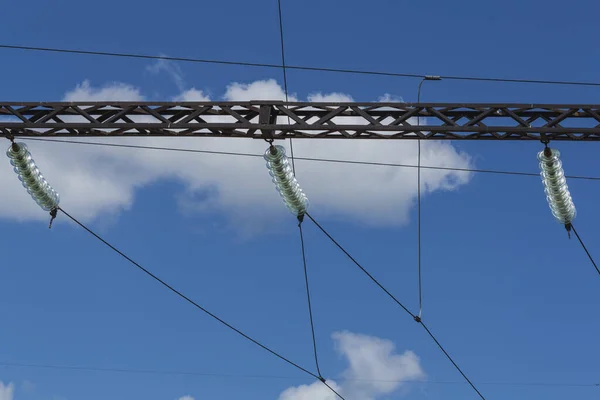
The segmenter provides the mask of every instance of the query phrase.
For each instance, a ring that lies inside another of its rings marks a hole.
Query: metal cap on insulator
[[[20,147],[17,142],[12,142],[11,147],[12,151],[14,152],[18,152],[20,151]]]
[[[547,145],[544,149],[544,156],[547,157],[552,157],[553,153],[552,155],[552,151]]]

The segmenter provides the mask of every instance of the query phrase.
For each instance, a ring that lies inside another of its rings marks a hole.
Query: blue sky
[[[233,399],[330,400],[314,386],[293,390],[313,381],[189,306],[140,273],[63,217],[48,232],[46,215],[27,197],[6,160],[0,176],[3,189],[0,222],[4,262],[0,266],[0,400],[77,399]],[[423,172],[423,179],[431,190],[423,198],[424,319],[487,399],[590,399],[598,397],[598,387],[498,385],[493,382],[594,384],[598,382],[598,278],[581,248],[551,217],[539,178],[527,177]],[[230,323],[307,368],[314,370],[296,222],[278,199],[262,160],[51,144],[31,143],[31,150],[43,173],[62,195],[62,205],[139,262]],[[385,1],[283,1],[287,62],[293,64],[431,74],[596,81],[600,60],[587,43],[599,35],[596,18],[600,5],[590,1],[503,2]],[[412,399],[447,400],[477,398],[425,333],[363,275],[307,221],[305,231],[317,339],[323,374],[346,390],[347,400]],[[35,0],[25,5],[15,2],[3,5],[1,35],[6,43],[273,63],[280,60],[276,1],[180,2],[175,7],[153,0],[142,3],[107,1],[93,6],[69,0],[58,5]],[[32,101],[103,98],[133,100],[281,98],[280,70],[193,64],[156,64],[149,61],[0,50],[2,101]],[[311,213],[411,310],[417,308],[415,170],[297,162],[298,179],[312,201]],[[597,103],[597,88],[443,81],[424,84],[423,102]],[[375,101],[385,94],[415,102],[418,80],[289,71],[289,89],[294,99],[329,98]],[[426,142],[423,163],[536,172],[539,143],[477,142],[443,144]],[[405,163],[415,163],[415,143],[297,142],[297,155]],[[569,185],[579,212],[575,225],[593,254],[600,257],[596,240],[598,182],[570,180]],[[568,175],[599,175],[595,143],[556,143]],[[206,139],[168,140],[136,140],[141,144],[253,152],[264,151],[264,143]],[[13,364],[68,366],[128,370],[193,371],[200,375],[134,373],[25,367]],[[352,381],[357,375],[386,380],[404,377],[414,382],[399,385],[378,381]]]

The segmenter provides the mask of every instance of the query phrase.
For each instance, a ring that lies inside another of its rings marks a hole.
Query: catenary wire
[[[423,305],[422,280],[422,247],[421,243],[422,239],[422,229],[421,216],[422,218],[421,210],[422,206],[421,193],[421,139],[417,139],[418,150],[417,175],[417,250],[418,288],[418,298],[419,310],[418,315],[420,319],[422,317]],[[421,101],[421,96],[423,83],[426,81],[434,81],[441,80],[441,78],[437,76],[428,75],[421,80],[418,86],[417,101],[419,104]],[[417,117],[417,126],[420,126],[421,117]]]
[[[418,286],[418,299],[419,309],[418,313],[419,319],[422,315],[423,302],[422,291],[422,281],[421,258],[421,204],[422,206],[421,197],[421,141],[419,138],[417,141],[418,152],[417,159],[417,252]],[[420,82],[418,88],[418,103],[420,103],[421,93],[422,86],[426,79],[424,77]],[[417,117],[417,124],[419,127],[421,118]]]
[[[283,22],[281,0],[277,0],[278,10],[279,33],[281,50],[281,66],[283,77],[285,99],[287,103],[289,100],[288,90],[287,69],[285,58],[285,46],[283,26]],[[291,137],[289,138],[290,150],[290,156],[292,167],[292,171],[295,177],[296,171],[294,158],[293,141]],[[288,125],[291,125],[289,114],[287,117]]]
[[[311,298],[310,294],[310,290],[307,267],[305,245],[303,230],[301,221],[298,225],[300,238],[303,266],[306,292],[308,308],[312,338],[313,349],[315,362],[318,375],[322,378],[322,374],[320,370],[315,332]]]
[[[306,214],[322,233],[329,238],[332,243],[339,249],[356,265],[375,283],[397,304],[416,321],[421,325],[436,344],[450,361],[460,374],[464,377],[467,382],[479,396],[482,400],[486,399],[457,364],[433,334],[423,322],[421,318],[410,311],[366,270],[344,247],[335,240],[329,232],[325,229],[308,213]]]
[[[204,308],[148,270],[126,255],[78,220],[59,207],[58,209],[71,220],[93,236],[122,257],[152,278],[177,295],[219,322],[237,333],[275,356],[280,359],[302,371],[323,383],[326,386],[338,397],[342,400],[346,399],[330,386],[322,376],[313,373],[290,360],[266,346],[234,327]]]
[[[463,377],[466,381],[471,387],[479,396],[483,400],[485,400],[485,398],[470,379],[466,375],[449,354],[425,324],[420,318],[418,322],[425,330],[432,339],[448,359],[452,363],[455,368]]]
[[[302,256],[306,293],[312,339],[314,358],[317,372],[322,382],[334,393],[339,397],[342,397],[329,385],[325,381],[322,377],[319,363],[312,308],[306,258],[305,245],[302,224],[303,217],[299,219],[298,227],[301,246]],[[283,76],[284,90],[286,102],[289,102],[288,93],[288,85],[286,64],[285,57],[285,46],[283,24],[282,7],[281,0],[277,0],[278,10],[278,16],[281,52],[281,62]],[[290,155],[293,175],[296,175],[295,161],[292,137],[289,138],[290,150]],[[288,125],[290,125],[290,117],[287,116]]]
[[[59,210],[72,221],[78,225],[101,242],[147,275],[195,307],[219,322],[248,340],[277,357],[282,360],[316,379],[320,378],[313,373],[297,364],[261,343],[234,327],[206,309],[160,278],[122,252],[78,220],[63,209],[59,207]]]
[[[0,361],[0,366],[10,368],[30,368],[83,371],[113,373],[138,374],[175,375],[183,375],[203,377],[239,378],[262,379],[279,379],[286,380],[311,379],[306,377],[300,377],[277,375],[235,374],[202,372],[194,371],[172,370],[161,370],[97,367],[91,366],[21,363]],[[600,383],[583,383],[539,382],[477,382],[478,385],[516,386],[545,387],[600,387]],[[350,381],[365,382],[409,383],[449,385],[456,385],[467,384],[463,381],[435,380],[418,381],[410,380],[363,379],[359,378],[348,378],[341,376],[338,378]]]
[[[337,396],[342,399],[344,399],[344,397],[343,397],[333,388],[332,388],[323,378],[321,382],[331,391]]]
[[[302,379],[313,379],[306,377],[298,377],[274,375],[237,374],[202,372],[193,371],[171,370],[134,369],[126,368],[112,368],[88,366],[74,365],[37,364],[5,362],[0,361],[0,366],[9,367],[37,368],[44,369],[70,370],[83,371],[140,374],[173,375],[183,375],[205,377],[240,378],[267,379],[283,379],[287,380]]]
[[[485,398],[457,364],[456,363],[422,320],[422,277],[421,258],[422,254],[421,247],[421,141],[419,138],[418,143],[418,164],[417,168],[418,176],[418,253],[418,285],[419,307],[418,319],[415,320],[421,325],[436,344],[476,393],[484,400]],[[420,82],[418,88],[418,103],[421,103],[421,92],[423,83],[428,80],[439,80],[439,77],[425,77]],[[420,125],[420,118],[417,118],[417,124]]]
[[[573,224],[571,224],[571,228],[576,236],[578,240],[588,257],[598,273],[599,274],[600,274],[600,270],[590,253],[579,235]]]
[[[142,54],[95,51],[61,48],[16,45],[0,44],[0,49],[8,49],[85,55],[107,56],[114,57],[172,61],[225,65],[270,68],[282,68],[282,66],[277,64],[234,61],[181,57],[157,56]],[[600,87],[600,82],[573,81],[561,80],[519,79],[491,77],[440,75],[445,80],[479,81],[488,82],[519,83],[582,86]],[[426,74],[401,73],[382,71],[363,70],[342,68],[333,68],[293,65],[287,65],[286,69],[338,73],[369,75],[395,77],[412,78],[423,79]]]
[[[390,292],[371,274],[352,256],[346,251],[344,247],[339,244],[315,219],[307,212],[306,215],[316,226],[324,235],[328,237],[333,244],[337,247],[364,273],[381,289],[395,302],[407,313],[413,318],[417,317],[402,303]]]
[[[21,140],[25,140],[55,143],[59,143],[108,147],[150,150],[180,152],[234,156],[249,157],[264,157],[260,154],[192,149],[138,145],[134,145],[111,143],[85,142],[70,140],[37,138],[28,136],[24,137],[14,136]],[[353,160],[330,159],[305,157],[294,157],[298,160],[305,161],[335,163],[360,165],[411,168],[417,168],[417,165],[395,163],[373,162]],[[441,170],[467,172],[522,176],[539,177],[539,173],[534,173],[514,171],[508,171],[484,169],[431,166],[425,166],[421,165],[421,169]],[[600,177],[588,176],[565,175],[566,178],[584,180],[600,181]]]

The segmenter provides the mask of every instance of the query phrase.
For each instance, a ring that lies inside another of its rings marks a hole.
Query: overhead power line
[[[122,252],[67,212],[60,208],[57,209],[75,223],[123,258],[143,272],[166,288],[198,309],[240,335],[273,355],[316,379],[320,379],[317,375],[304,368],[285,357],[249,336],[209,311],[157,276]]]
[[[206,154],[262,158],[263,154],[258,154],[238,152],[232,152],[208,150],[190,149],[166,147],[154,146],[134,145],[111,143],[83,142],[65,139],[52,139],[29,137],[17,137],[21,140],[46,142],[107,147],[148,150]],[[410,168],[418,168],[418,165],[397,163],[373,162],[353,160],[333,159],[302,157],[295,157],[296,160],[333,163],[375,166]],[[540,177],[540,173],[532,173],[526,172],[468,168],[428,166],[421,165],[421,169],[439,170],[482,173],[505,175]],[[569,179],[600,181],[600,177],[586,176],[566,175],[565,177]]]
[[[314,323],[313,317],[308,275],[305,248],[303,229],[302,230],[303,214],[298,219],[299,236],[301,245],[302,257],[308,308],[312,338],[313,349],[314,357],[317,373],[321,382],[340,399],[345,400],[331,385],[329,385],[323,377],[320,369]],[[285,46],[283,25],[282,8],[281,0],[277,0],[279,29],[281,50],[281,63],[284,85],[285,101],[289,102],[288,91],[288,85],[286,64],[285,57]],[[293,175],[296,176],[296,172],[293,142],[292,136],[289,139],[291,165]],[[292,125],[289,114],[287,118],[288,125]]]
[[[95,51],[61,48],[29,46],[0,44],[0,48],[7,49],[85,55],[105,56],[127,58],[176,61],[183,62],[238,66],[270,68],[275,68],[279,69],[283,66],[278,64],[233,61],[182,57],[156,56],[144,54],[124,53],[100,51]],[[451,75],[439,75],[445,80],[477,81],[488,82],[517,83],[583,86],[597,87],[600,86],[600,82],[560,80],[522,79],[493,77],[461,76]],[[410,78],[422,79],[429,75],[424,74],[406,73],[340,68],[332,68],[308,66],[296,65],[286,65],[286,69],[297,70],[352,74]]]
[[[143,369],[121,368],[110,368],[89,366],[73,365],[38,364],[24,363],[4,362],[0,361],[0,366],[9,367],[66,370],[97,372],[117,373],[138,374],[175,375],[183,375],[203,377],[239,378],[264,379],[282,379],[286,380],[307,379],[311,378],[274,375],[237,374],[218,373],[175,370],[161,370]]]
[[[421,318],[418,318],[417,322],[422,326],[427,333],[456,369],[471,387],[479,396],[483,400],[485,400],[484,396],[480,392],[475,385],[467,376],[449,354],[443,346],[434,335],[427,326],[422,320]]]
[[[574,226],[571,223],[571,228],[576,236],[578,240],[586,254],[598,273],[599,274],[600,274],[600,270],[598,266],[590,253],[581,238]]]
[[[332,243],[340,250],[357,266],[384,292],[398,305],[417,322],[424,328],[427,333],[461,375],[482,400],[485,400],[485,398],[470,379],[467,376],[425,324],[422,320],[420,316],[414,314],[410,311],[392,294],[357,261],[339,242],[308,213],[306,215],[317,227],[325,236],[329,238]]]
[[[321,372],[319,363],[315,331],[311,300],[306,257],[304,237],[302,226],[303,217],[299,217],[298,220],[299,236],[301,247],[302,258],[308,309],[314,357],[317,373],[321,380],[325,383]],[[285,57],[285,47],[283,21],[281,0],[277,0],[278,13],[279,31],[281,51],[281,64],[283,77],[285,98],[286,102],[289,102],[288,93],[288,85],[286,64]],[[289,140],[290,150],[290,156],[293,174],[295,177],[296,173],[295,160],[293,146],[293,140],[290,136]],[[331,387],[328,385],[326,386],[340,397],[338,393]],[[290,125],[290,117],[287,116],[288,125]]]
[[[287,103],[289,100],[288,84],[287,75],[287,67],[285,59],[285,45],[283,27],[283,20],[282,13],[281,0],[277,0],[278,10],[279,32],[280,36],[281,54],[281,64],[283,79],[284,86],[285,100]],[[296,174],[295,162],[294,158],[293,141],[292,137],[289,138],[290,152],[290,156],[293,174]],[[291,125],[290,117],[288,114],[287,119],[288,125]]]
[[[322,377],[319,363],[317,347],[314,324],[310,291],[306,258],[305,245],[304,240],[304,236],[302,226],[302,221],[298,224],[301,247],[305,285],[307,299],[308,309],[312,339],[313,349],[315,362],[318,375]]]
[[[29,368],[80,371],[110,373],[139,374],[168,375],[175,375],[205,377],[213,377],[237,379],[245,378],[252,379],[272,379],[291,380],[308,379],[310,378],[278,375],[238,374],[217,373],[179,370],[159,370],[143,369],[121,368],[110,368],[89,366],[23,363],[10,362],[0,361],[0,367],[15,368]],[[600,383],[536,382],[477,382],[478,385],[514,386],[535,387],[600,387]],[[467,383],[463,381],[439,380],[427,380],[423,381],[407,380],[397,380],[375,379],[348,378],[341,376],[335,379],[343,379],[348,381],[367,382],[406,383],[445,385],[460,385]]]
[[[417,165],[417,256],[418,290],[418,300],[419,308],[418,315],[420,319],[422,317],[423,307],[422,280],[422,247],[421,243],[422,235],[422,227],[421,220],[422,215],[421,184],[421,141],[420,138],[417,142],[418,150],[417,155],[418,160]],[[442,79],[438,76],[425,76],[420,82],[418,86],[417,97],[417,102],[421,104],[421,95],[422,87],[425,81],[438,81]],[[417,117],[417,125],[420,125],[421,119]]]
[[[306,215],[321,231],[324,235],[328,237],[333,244],[337,247],[365,274],[382,290],[398,305],[407,313],[413,318],[418,317],[414,314],[390,292],[371,274],[353,257],[346,251],[344,247],[340,244],[307,212]]]
[[[206,309],[185,295],[145,268],[108,242],[81,222],[59,207],[58,209],[71,220],[112,250],[153,279],[178,296],[219,322],[240,335],[278,358],[318,380],[327,387],[338,397],[342,400],[346,399],[325,381],[326,380],[320,375],[315,374],[304,368],[287,358],[234,327]]]

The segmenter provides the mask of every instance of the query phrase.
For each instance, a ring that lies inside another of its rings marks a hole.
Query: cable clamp
[[[55,208],[50,211],[50,213],[51,219],[49,225],[49,229],[53,228],[52,227],[53,222],[57,216],[58,209],[56,208]]]
[[[318,378],[322,383],[326,383],[326,379],[321,376],[318,377]]]
[[[415,322],[420,323],[422,323],[421,317],[417,315],[415,316],[414,317]]]
[[[567,223],[569,224],[565,224],[565,228],[567,231],[569,239],[571,239],[571,233],[572,227],[571,223]]]

